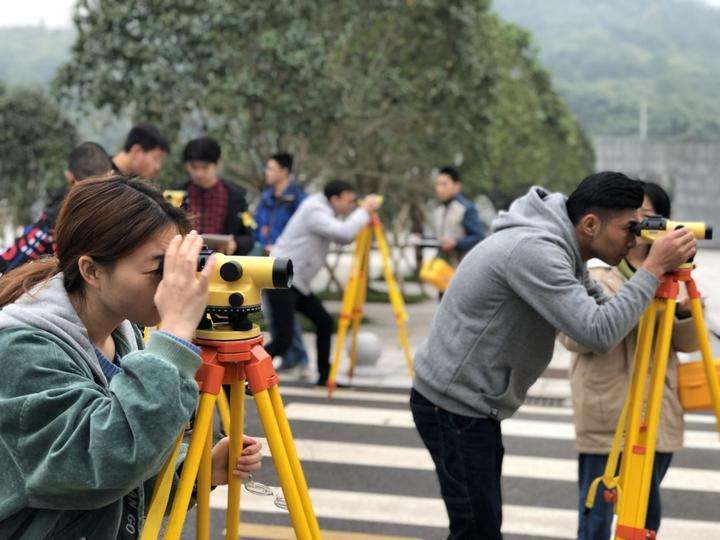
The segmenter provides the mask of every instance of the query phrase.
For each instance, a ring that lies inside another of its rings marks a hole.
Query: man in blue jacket
[[[256,225],[255,234],[255,239],[265,255],[269,254],[271,249],[275,243],[293,214],[307,195],[299,184],[295,181],[292,173],[293,157],[290,153],[281,152],[273,155],[268,159],[265,170],[265,179],[267,187],[263,192],[254,214],[254,220]],[[297,367],[303,373],[307,370],[309,359],[302,340],[302,328],[297,318],[295,318],[291,345],[283,354],[279,370],[289,370]],[[277,328],[268,305],[264,307],[264,313],[269,325],[271,334],[274,338],[277,334]]]

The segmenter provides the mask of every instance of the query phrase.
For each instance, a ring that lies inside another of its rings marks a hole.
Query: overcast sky
[[[71,26],[71,11],[75,0],[0,0],[3,4],[0,13],[0,26],[11,26],[44,24],[50,27],[56,27]],[[708,4],[720,7],[720,0],[700,0]]]

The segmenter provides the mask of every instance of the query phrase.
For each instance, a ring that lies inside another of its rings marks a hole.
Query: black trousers
[[[449,516],[449,540],[501,540],[502,508],[501,481],[501,471],[504,452],[499,421],[493,419],[468,417],[452,413],[436,406],[413,388],[410,398],[410,407],[416,427],[434,462],[442,496]]]
[[[264,291],[272,313],[273,321],[276,327],[276,334],[272,335],[272,340],[265,348],[271,356],[283,356],[290,346],[293,338],[294,317],[296,312],[302,313],[315,325],[318,369],[320,375],[319,382],[324,384],[328,379],[331,341],[333,329],[333,319],[323,306],[319,298],[313,294],[306,295],[292,286],[290,289],[268,289]]]

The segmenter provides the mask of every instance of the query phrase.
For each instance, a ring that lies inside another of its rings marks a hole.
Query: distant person
[[[268,159],[265,169],[265,182],[268,187],[263,191],[259,202],[255,211],[254,218],[256,226],[255,237],[264,254],[269,254],[273,246],[284,229],[287,223],[302,202],[307,196],[302,187],[295,181],[292,173],[294,160],[292,154],[281,152],[273,155]],[[302,375],[306,375],[309,363],[309,359],[302,340],[302,328],[296,316],[294,323],[292,343],[283,356],[281,365],[277,369],[285,371],[298,368]],[[268,323],[271,335],[277,335],[277,329],[268,305],[264,309],[264,315]]]
[[[244,255],[250,252],[254,242],[246,198],[246,191],[232,182],[220,178],[219,173],[222,164],[220,143],[210,137],[199,137],[188,142],[183,151],[182,158],[190,180],[174,187],[187,192],[187,210],[195,222],[196,229],[202,234],[229,235],[229,240],[220,251],[228,255]]]
[[[312,292],[310,284],[322,267],[331,243],[348,244],[352,242],[363,227],[370,222],[370,214],[380,206],[380,198],[375,195],[368,195],[356,209],[356,194],[353,186],[343,180],[333,180],[326,185],[322,193],[315,194],[306,198],[292,217],[270,252],[271,256],[292,259],[295,272],[291,289],[268,289],[264,291],[277,329],[266,349],[271,356],[283,356],[291,345],[294,333],[294,318],[297,310],[311,320],[316,330],[317,362],[319,376],[316,385],[326,385],[329,374],[329,362],[333,320],[318,297]],[[344,221],[335,216],[348,216]]]
[[[21,236],[15,239],[12,245],[0,254],[0,274],[7,272],[28,261],[37,259],[44,255],[53,255],[55,251],[55,239],[54,234],[55,222],[59,209],[68,189],[78,181],[93,177],[104,176],[111,176],[113,167],[111,161],[106,152],[101,146],[93,142],[84,142],[72,150],[69,155],[67,168],[64,173],[67,185],[50,193],[46,207],[37,222],[26,227]]]
[[[150,124],[138,124],[129,131],[122,149],[112,158],[113,168],[116,172],[128,177],[137,177],[148,180],[154,178],[161,168],[170,150],[169,143],[160,133],[156,127]]]
[[[439,172],[435,180],[435,193],[440,204],[435,208],[432,214],[431,230],[439,244],[440,256],[455,267],[462,258],[471,248],[485,237],[485,229],[472,202],[462,194],[462,184],[459,172],[454,167],[443,167]]]
[[[301,186],[296,182],[292,171],[294,159],[292,154],[281,152],[273,155],[267,161],[265,169],[265,179],[266,187],[263,192],[254,214],[254,218],[256,225],[255,236],[266,254],[271,250],[290,218],[307,195]]]

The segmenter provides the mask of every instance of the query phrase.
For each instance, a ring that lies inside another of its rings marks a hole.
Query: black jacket
[[[248,212],[248,206],[246,198],[246,190],[232,182],[220,179],[220,181],[226,187],[228,194],[227,214],[223,227],[222,234],[233,234],[237,247],[235,255],[244,255],[250,252],[254,244],[252,229],[243,222],[243,214]],[[187,191],[191,181],[189,181],[175,185],[172,189]]]

